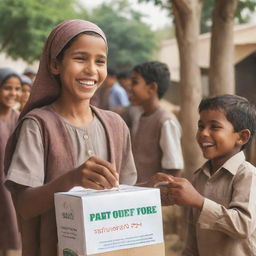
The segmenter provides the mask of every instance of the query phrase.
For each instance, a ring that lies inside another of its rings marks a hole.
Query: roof
[[[256,51],[256,24],[246,24],[242,25],[234,26],[234,64],[237,64],[252,53]],[[179,58],[179,54],[176,39],[171,39],[169,40],[164,40],[161,44],[160,50],[158,54],[159,61],[165,62],[168,65],[172,75],[172,80],[176,81],[180,81],[179,66],[180,68]],[[198,62],[200,67],[207,69],[209,68],[210,58],[210,51],[211,33],[206,33],[199,36],[199,58]]]

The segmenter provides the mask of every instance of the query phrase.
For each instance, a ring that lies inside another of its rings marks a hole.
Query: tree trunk
[[[229,93],[231,94],[235,92],[234,64],[234,53],[233,34],[234,18],[237,5],[237,0],[215,0],[215,4],[213,14],[213,21],[211,43],[211,55],[210,62],[209,83],[209,87],[210,95],[217,95]]]
[[[180,59],[180,80],[181,100],[182,98],[180,116],[183,133],[182,142],[184,159],[185,161],[185,176],[189,179],[191,179],[193,171],[200,167],[202,163],[202,154],[197,143],[195,138],[197,129],[198,115],[198,105],[201,99],[201,76],[198,61],[198,42],[201,7],[202,5],[201,0],[196,0],[192,1],[188,0],[171,0],[174,17],[176,37],[178,44]]]

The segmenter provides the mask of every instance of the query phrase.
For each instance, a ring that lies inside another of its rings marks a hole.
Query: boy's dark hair
[[[113,76],[116,77],[117,75],[117,73],[113,68],[109,67],[107,69],[107,73],[109,76]]]
[[[149,84],[153,82],[156,82],[157,86],[158,86],[157,91],[159,99],[161,99],[164,95],[168,88],[171,84],[170,76],[170,72],[167,65],[163,63],[156,61],[150,61],[152,62],[147,62],[137,65],[133,68],[133,71],[138,73],[142,76],[146,83],[147,84]]]
[[[246,98],[235,95],[225,94],[227,95],[222,95],[204,99],[200,103],[198,109],[199,113],[205,110],[218,110],[223,111],[227,119],[233,126],[236,133],[244,129],[250,130],[251,136],[249,140],[246,144],[242,146],[241,150],[249,146],[251,142],[256,130],[256,111],[255,106],[250,103]]]
[[[117,75],[117,79],[128,79],[132,77],[132,72],[127,70],[123,70],[125,71],[120,71]]]

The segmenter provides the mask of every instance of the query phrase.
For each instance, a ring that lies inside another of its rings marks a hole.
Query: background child
[[[47,40],[40,62],[39,70],[33,85],[29,100],[21,114],[21,119],[15,132],[8,144],[8,154],[6,158],[6,170],[8,170],[7,185],[12,192],[18,216],[22,235],[22,256],[57,256],[57,236],[54,209],[54,192],[67,191],[76,185],[94,189],[108,189],[118,186],[119,183],[134,184],[136,180],[136,171],[131,150],[130,138],[127,126],[117,114],[90,106],[90,100],[107,75],[107,42],[104,34],[100,28],[94,24],[84,20],[69,20],[58,25],[51,33]]]
[[[32,81],[29,77],[25,75],[21,75],[22,88],[21,92],[20,101],[19,99],[20,103],[20,106],[19,111],[22,111],[24,107],[27,102],[31,92],[32,82]]]
[[[29,66],[28,66],[24,69],[23,74],[24,75],[30,78],[32,81],[33,82],[36,76],[36,72],[35,69]]]
[[[130,89],[131,89],[132,79],[132,72],[128,70],[124,70],[120,72],[117,75],[117,79],[120,85],[124,88],[128,95],[129,95]]]
[[[119,84],[117,79],[117,75],[116,71],[112,68],[108,68],[107,73],[108,71],[107,76],[104,82],[104,87],[109,88],[110,88],[108,103],[109,101],[109,108],[110,110],[117,107],[123,106],[127,106],[130,104],[126,90]]]
[[[115,111],[115,109],[119,109],[121,107],[128,106],[130,102],[129,101],[127,93],[123,87],[118,83],[116,71],[112,68],[108,68],[107,71],[107,76],[102,87],[97,91],[93,98],[93,104],[98,107],[102,109]]]
[[[256,255],[256,171],[255,167],[245,160],[244,154],[242,150],[249,145],[256,129],[256,112],[254,107],[244,98],[233,95],[224,95],[202,100],[199,106],[200,118],[198,124],[197,140],[202,150],[204,157],[209,159],[200,169],[195,172],[194,177],[193,186],[185,179],[172,177],[170,180],[170,196],[173,203],[191,206],[186,246],[183,255],[201,255],[214,256],[218,255],[227,256],[241,256]]]
[[[13,130],[18,119],[18,113],[11,108],[16,104],[21,88],[21,81],[19,75],[13,70],[9,68],[0,68],[0,256],[4,256],[8,254],[12,250],[16,250],[20,248],[20,242],[15,212],[10,194],[3,184],[4,180],[4,158],[5,148],[8,138]],[[19,251],[12,251],[13,255],[18,255]]]
[[[170,85],[170,73],[166,64],[155,61],[151,61],[135,66],[133,70],[132,80],[132,84],[130,92],[130,98],[132,105],[141,106],[142,110],[139,117],[136,114],[136,119],[132,123],[131,128],[132,142],[134,158],[138,174],[138,183],[147,181],[152,176],[156,173],[162,171],[166,172],[175,176],[178,174],[179,170],[183,168],[183,159],[180,141],[181,137],[181,128],[176,118],[173,114],[166,111],[161,107],[159,102]]]

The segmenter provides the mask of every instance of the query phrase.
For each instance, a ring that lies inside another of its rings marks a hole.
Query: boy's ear
[[[150,85],[150,88],[152,92],[157,94],[158,86],[156,82],[152,82]]]
[[[238,145],[242,146],[246,144],[249,140],[251,136],[251,133],[249,129],[244,129],[240,131],[239,132],[239,138],[237,142]]]
[[[59,64],[56,58],[52,59],[51,58],[50,66],[50,70],[53,75],[58,75],[59,73]]]

